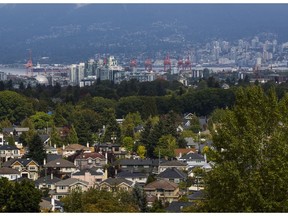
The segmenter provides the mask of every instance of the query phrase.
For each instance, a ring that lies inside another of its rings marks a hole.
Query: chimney
[[[207,163],[207,157],[205,152],[204,157],[205,163]]]
[[[51,181],[53,178],[53,173],[51,171]]]
[[[179,158],[183,157],[182,156],[182,152],[179,153]]]
[[[87,145],[86,143],[87,148],[89,148],[89,143],[87,141]]]
[[[65,150],[65,146],[64,143],[62,148],[64,149],[62,150]]]
[[[54,148],[56,149],[56,144],[54,144]]]
[[[55,202],[54,198],[51,198],[51,201],[52,209],[51,209],[53,213],[55,210]]]
[[[106,159],[105,163],[108,164],[108,155],[106,151],[105,154],[105,159]]]
[[[44,165],[46,165],[46,159],[44,157],[43,164]]]

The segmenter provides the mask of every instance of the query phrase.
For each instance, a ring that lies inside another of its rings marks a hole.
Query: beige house
[[[30,179],[35,180],[39,178],[39,171],[40,167],[37,162],[31,159],[12,159],[2,164],[3,167],[10,167],[10,168],[18,170],[20,173],[21,177],[25,177]]]
[[[155,196],[159,199],[163,201],[164,203],[167,202],[171,203],[173,201],[178,201],[179,197],[179,189],[178,185],[172,182],[170,182],[166,180],[159,180],[152,182],[145,186],[144,189],[145,192],[147,196]]]
[[[63,145],[62,154],[63,157],[67,157],[73,155],[77,152],[81,151],[86,152],[91,152],[91,149],[89,147],[78,144],[71,144],[67,146]]]
[[[187,164],[184,163],[176,160],[171,160],[173,161],[166,161],[160,164],[159,167],[159,173],[163,172],[164,171],[169,168],[177,168],[178,170],[182,170],[182,171],[187,169]]]
[[[109,178],[103,181],[99,184],[99,188],[100,190],[115,191],[121,190],[126,191],[132,191],[133,187],[133,182],[125,179],[123,178]]]
[[[20,149],[19,150],[16,146],[6,145],[1,145],[0,148],[0,158],[1,162],[5,162],[11,159],[14,159],[21,158]]]
[[[74,173],[72,173],[71,178],[73,178],[88,182],[88,187],[92,187],[96,184],[98,184],[107,179],[107,170],[103,171],[102,169],[91,168],[93,169],[87,169],[78,171]]]
[[[86,191],[88,188],[89,183],[88,182],[73,178],[68,178],[68,179],[57,182],[55,185],[56,188],[55,193],[52,194],[52,198],[56,200],[58,200],[67,195],[70,194],[71,190],[78,188],[82,190],[82,191]]]
[[[65,176],[71,176],[71,172],[72,173],[76,171],[76,166],[71,162],[62,158],[57,158],[59,159],[53,160],[49,162],[43,166],[47,171],[47,175],[48,173],[50,175],[52,172],[56,177],[61,178]]]
[[[103,168],[107,163],[107,159],[101,154],[96,152],[93,152],[89,153],[83,153],[77,156],[74,161],[75,166],[80,169],[80,170],[94,167],[99,168]]]
[[[20,172],[17,170],[7,167],[3,167],[1,168],[0,169],[0,179],[1,177],[5,177],[9,180],[15,180],[21,177]]]

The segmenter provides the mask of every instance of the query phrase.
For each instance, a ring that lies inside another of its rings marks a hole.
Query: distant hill
[[[96,53],[120,53],[133,55],[144,52],[151,56],[158,51],[183,49],[191,43],[208,41],[213,38],[221,38],[229,41],[246,37],[251,37],[260,32],[272,32],[278,34],[278,41],[288,41],[288,12],[288,4],[92,4],[86,5],[64,4],[0,4],[0,63],[24,62],[27,57],[27,49],[32,48],[35,59],[45,56],[49,56],[52,62],[72,62],[84,60]]]

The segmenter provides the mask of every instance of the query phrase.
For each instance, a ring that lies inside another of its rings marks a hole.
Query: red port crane
[[[150,71],[152,71],[152,64],[151,59],[146,59],[145,64],[145,70]]]
[[[164,60],[164,69],[165,73],[168,69],[171,71],[171,61],[169,55],[169,53]]]
[[[29,75],[33,76],[33,67],[32,56],[32,52],[30,48],[29,51],[29,59],[26,64],[25,66],[26,68],[26,75],[29,76]]]

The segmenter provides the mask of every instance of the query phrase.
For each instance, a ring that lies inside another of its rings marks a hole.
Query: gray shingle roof
[[[59,186],[68,186],[78,183],[78,182],[88,186],[89,183],[85,181],[79,179],[73,178],[68,178],[68,179],[60,181],[59,181],[54,185]]]
[[[47,163],[54,160],[62,158],[62,156],[57,154],[47,154]]]
[[[175,167],[180,166],[187,166],[187,165],[181,162],[176,160],[171,160],[173,161],[167,161],[160,164],[160,168],[162,166],[171,166]]]
[[[97,170],[99,169],[95,169],[91,168],[92,169],[84,169],[76,172],[71,175],[76,176],[80,176],[85,175],[85,172],[89,172],[92,176],[102,176],[103,174],[104,173]]]
[[[10,159],[10,160],[3,163],[2,166],[3,167],[9,167],[14,163],[17,161],[23,165],[24,166],[25,166],[32,161],[39,166],[37,162],[31,159]]]
[[[45,165],[42,167],[46,168],[50,167],[51,168],[66,168],[64,167],[72,168],[76,168],[76,166],[71,162],[67,160],[60,158],[49,162]]]
[[[50,184],[54,184],[60,181],[61,181],[61,179],[56,177],[53,177],[51,180],[51,175],[49,175],[45,177],[42,177],[38,179],[35,181],[35,185],[44,184],[42,183]]]
[[[180,159],[193,160],[197,159],[198,160],[203,160],[204,161],[205,160],[203,155],[196,153],[192,153],[185,155],[180,158]]]
[[[125,171],[121,172],[117,174],[117,178],[137,178],[141,177],[139,178],[144,178],[148,177],[148,174],[139,172],[134,172]]]
[[[7,167],[4,167],[0,168],[0,174],[19,174],[20,176],[20,172],[18,170]]]
[[[194,204],[190,202],[182,202],[174,201],[172,202],[171,202],[169,206],[166,209],[167,212],[171,212],[180,213],[183,207],[191,206]]]
[[[176,179],[183,179],[187,178],[187,174],[185,174],[185,173],[181,171],[176,168],[167,168],[166,170],[162,172],[158,175],[157,174],[157,178],[161,178]]]
[[[192,194],[187,197],[191,200],[200,200],[204,199],[204,195],[202,190],[198,190],[200,191],[194,191],[193,194]]]
[[[2,145],[1,147],[0,145],[0,150],[19,150],[16,146],[6,145]]]
[[[134,185],[133,184],[133,182],[125,179],[126,178],[109,178],[101,182],[101,184],[106,183],[110,184],[111,186],[115,186],[116,184],[116,186],[122,183],[125,183],[129,185],[130,186]]]

